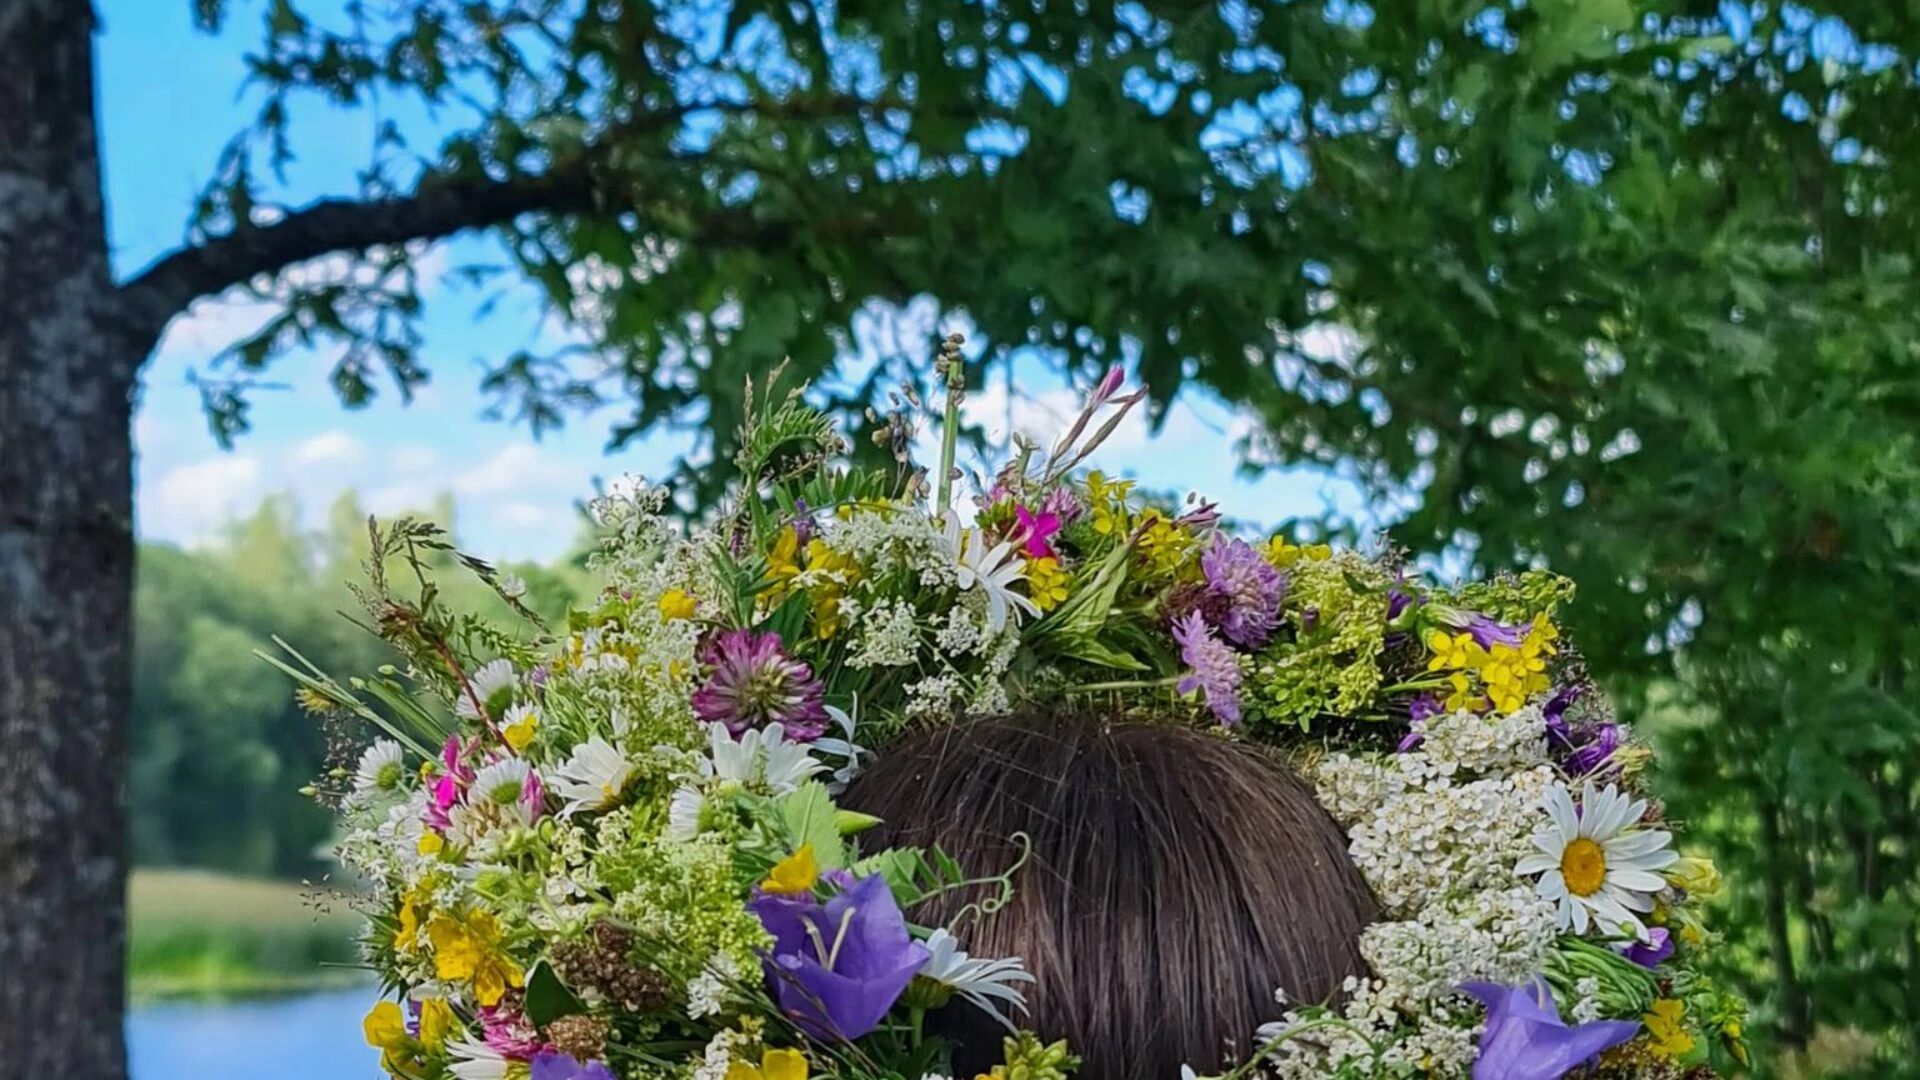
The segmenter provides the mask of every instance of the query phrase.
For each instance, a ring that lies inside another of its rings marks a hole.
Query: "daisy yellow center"
[[[1580,897],[1590,896],[1600,891],[1606,875],[1606,859],[1602,846],[1590,839],[1581,836],[1567,844],[1563,850],[1561,868],[1569,892]]]

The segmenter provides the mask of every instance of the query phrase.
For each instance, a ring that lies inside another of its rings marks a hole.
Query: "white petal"
[[[1570,895],[1566,885],[1563,873],[1556,867],[1542,877],[1536,888],[1537,893],[1540,897],[1548,899],[1564,899]]]
[[[1641,870],[1610,867],[1607,874],[1607,882],[1621,888],[1644,893],[1652,893],[1660,891],[1665,885],[1664,880],[1654,874]]]
[[[1559,867],[1561,861],[1559,857],[1547,854],[1531,853],[1523,857],[1515,869],[1516,873],[1524,875],[1539,874]]]
[[[1564,785],[1556,784],[1549,792],[1545,801],[1545,807],[1562,842],[1579,835],[1579,824],[1568,790]]]
[[[1602,845],[1610,866],[1619,860],[1629,859],[1656,851],[1671,842],[1671,834],[1656,830],[1643,830],[1622,833],[1607,840]]]

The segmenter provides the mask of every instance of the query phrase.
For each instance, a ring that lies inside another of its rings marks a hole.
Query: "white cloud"
[[[439,463],[439,453],[432,448],[419,446],[406,446],[398,449],[392,453],[389,462],[392,469],[401,473],[423,473],[432,471]]]
[[[400,483],[377,488],[363,496],[363,503],[367,512],[379,517],[387,518],[409,513],[426,513],[433,509],[439,491],[425,483]]]
[[[581,479],[573,470],[552,461],[534,444],[522,442],[507,446],[488,461],[456,476],[453,483],[455,492],[464,498],[487,498],[545,490],[568,490]]]
[[[326,465],[350,466],[359,464],[365,457],[365,447],[357,438],[343,431],[335,430],[323,433],[302,442],[291,451],[290,460],[295,467],[306,467]]]
[[[262,469],[258,459],[245,455],[221,455],[173,468],[164,474],[141,505],[141,533],[186,543],[202,542],[218,526],[256,506],[263,494],[261,487]]]
[[[496,511],[496,515],[501,522],[509,526],[519,528],[530,528],[554,521],[557,515],[549,509],[529,502],[519,501],[502,506]]]

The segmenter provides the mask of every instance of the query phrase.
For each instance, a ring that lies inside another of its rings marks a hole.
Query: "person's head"
[[[979,957],[1019,956],[1038,981],[1024,990],[1031,1008],[1025,1022],[1044,1038],[1066,1038],[1084,1060],[1081,1080],[1164,1080],[1186,1063],[1204,1072],[1250,1051],[1256,1026],[1279,1018],[1276,989],[1299,1003],[1334,999],[1346,977],[1365,974],[1358,940],[1376,908],[1346,852],[1345,838],[1298,777],[1252,748],[1172,725],[1109,721],[1090,715],[1043,712],[963,722],[912,735],[889,747],[850,788],[842,805],[883,819],[867,839],[872,847],[939,846],[975,876],[999,873],[1017,858],[1016,833],[1030,837],[1033,857],[1014,878],[1015,897],[1004,909],[962,927],[963,946]],[[955,1006],[936,1013],[941,1031],[958,1044],[957,1072],[968,1076],[997,1060],[1000,1031],[973,1009]],[[921,925],[942,925],[982,891],[938,897],[910,914]]]

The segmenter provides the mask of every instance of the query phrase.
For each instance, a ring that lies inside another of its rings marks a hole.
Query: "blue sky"
[[[309,521],[317,523],[342,489],[357,489],[370,510],[384,515],[426,506],[441,492],[456,496],[460,543],[477,554],[503,559],[552,557],[576,535],[575,501],[592,493],[595,479],[661,474],[691,446],[691,436],[660,433],[613,456],[603,452],[609,416],[582,416],[536,442],[524,428],[486,419],[478,385],[484,362],[539,339],[544,322],[531,294],[507,300],[482,319],[475,315],[482,296],[457,282],[428,282],[424,335],[432,383],[406,407],[391,391],[357,412],[341,408],[324,382],[334,357],[324,352],[285,356],[268,378],[285,388],[255,394],[252,431],[226,452],[209,435],[188,374],[262,319],[262,308],[235,300],[203,301],[173,324],[145,374],[136,425],[138,529],[143,537],[187,544],[216,543],[224,523],[275,492],[293,492]],[[244,4],[224,35],[210,39],[190,27],[188,0],[100,0],[99,106],[115,270],[125,277],[181,242],[193,198],[213,171],[221,146],[248,123],[259,102],[242,92],[244,50],[257,34],[253,10]],[[1100,463],[1156,487],[1201,490],[1238,518],[1264,522],[1320,513],[1330,506],[1356,514],[1360,503],[1351,485],[1312,471],[1269,472],[1255,481],[1237,477],[1232,446],[1246,422],[1218,402],[1198,398],[1177,404],[1157,438],[1136,425],[1118,433]],[[376,117],[313,104],[292,117],[298,159],[277,198],[296,205],[329,194],[351,194],[354,173],[370,155]],[[1047,428],[1073,407],[1074,394],[1033,357],[1017,371],[1023,398],[1011,401],[998,388],[976,395],[970,406],[995,435]],[[447,244],[425,257],[431,269],[485,257],[484,240]],[[410,126],[430,123],[415,110],[389,108],[386,114]],[[932,319],[934,305],[913,305],[907,317]]]

